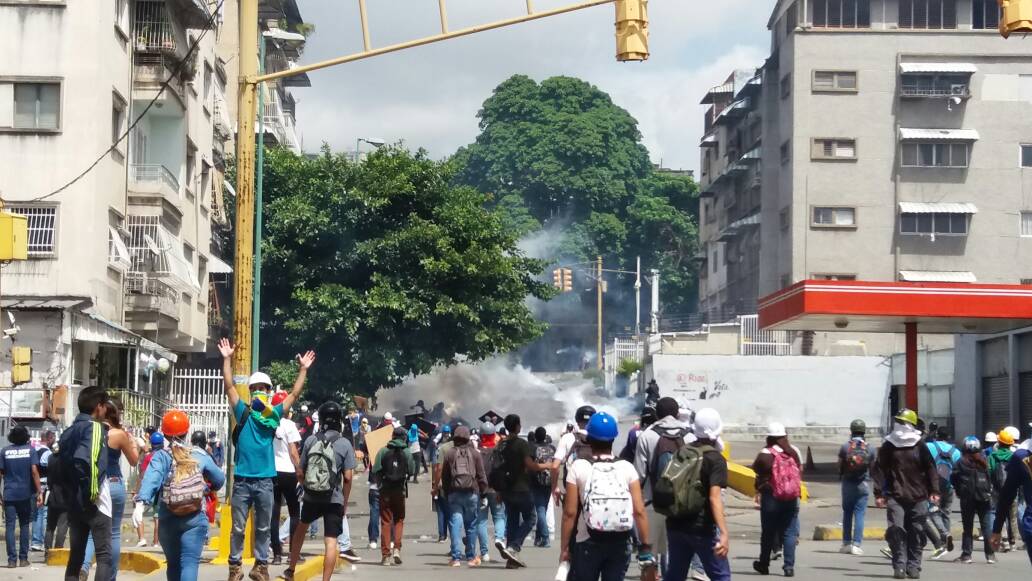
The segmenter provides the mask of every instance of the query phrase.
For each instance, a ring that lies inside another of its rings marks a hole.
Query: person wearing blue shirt
[[[172,471],[176,470],[181,475],[196,474],[195,470],[200,470],[208,486],[205,493],[218,490],[224,485],[225,475],[203,449],[193,447],[186,439],[189,429],[189,421],[184,411],[172,410],[165,414],[162,421],[162,432],[167,440],[166,448],[154,454],[141,483],[132,518],[135,527],[143,522],[145,505],[157,506],[159,540],[167,561],[166,578],[170,581],[196,581],[209,525],[205,511],[203,498],[199,500],[196,512],[179,516],[170,511],[165,503],[162,492],[173,476]]]
[[[264,373],[256,372],[247,380],[253,399],[246,405],[235,387],[232,371],[232,356],[236,348],[224,337],[218,345],[223,361],[223,378],[228,401],[238,427],[234,433],[235,471],[231,494],[232,530],[230,545],[228,581],[243,581],[242,558],[245,527],[249,511],[254,509],[254,544],[255,564],[248,576],[254,581],[269,581],[268,567],[271,544],[271,522],[274,500],[274,482],[276,475],[273,441],[280,420],[298,397],[303,389],[308,370],[315,361],[315,352],[310,350],[303,355],[298,354],[299,372],[291,391],[280,405],[271,405],[272,380]]]
[[[950,514],[955,494],[949,478],[942,478],[943,470],[948,464],[947,472],[951,474],[953,469],[962,457],[961,452],[950,441],[950,435],[946,427],[938,427],[935,433],[936,438],[926,443],[940,475],[940,499],[937,509],[929,512],[928,520],[938,531],[940,536],[945,542],[944,546],[933,551],[932,558],[939,559],[949,554],[953,549],[954,545],[951,530]]]
[[[30,539],[30,524],[33,505],[38,506],[42,505],[42,495],[38,469],[38,458],[29,444],[30,437],[27,429],[22,426],[16,426],[9,432],[8,439],[12,444],[0,450],[0,472],[3,478],[3,500],[6,529],[6,545],[9,568],[29,566],[28,556]],[[16,553],[15,525],[20,526],[20,544]]]
[[[1032,561],[1032,440],[1028,440],[1013,454],[1007,465],[1006,472],[1007,476],[1001,492],[997,508],[997,514],[1009,514],[1011,508],[1019,494],[1025,503],[1025,509],[1018,519],[1018,527],[1031,563]],[[998,551],[1001,546],[1001,533],[1006,519],[1000,518],[993,522],[991,542],[994,549]]]

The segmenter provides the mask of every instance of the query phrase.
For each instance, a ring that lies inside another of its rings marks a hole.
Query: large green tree
[[[454,363],[459,356],[475,361],[512,350],[538,337],[543,330],[524,304],[528,296],[544,299],[551,295],[548,286],[536,280],[545,264],[523,255],[516,246],[517,238],[485,204],[487,198],[472,187],[454,186],[451,166],[396,147],[383,148],[358,165],[325,149],[319,156],[307,157],[277,149],[265,153],[265,225],[261,323],[263,363],[288,360],[299,349],[313,347],[320,357],[312,377],[316,399],[343,392],[368,393],[379,387],[395,385],[409,375],[429,372],[434,365]]]
[[[693,310],[696,300],[696,269],[693,260],[697,244],[697,187],[689,176],[658,172],[651,163],[634,118],[627,111],[614,104],[609,95],[586,82],[571,77],[555,77],[539,82],[518,74],[500,84],[478,112],[481,131],[474,143],[456,153],[452,162],[458,167],[457,180],[489,194],[492,206],[510,229],[524,236],[545,226],[558,225],[565,234],[556,259],[590,260],[601,254],[609,265],[632,270],[636,256],[641,256],[645,268],[659,268],[663,279],[663,304],[672,311]]]

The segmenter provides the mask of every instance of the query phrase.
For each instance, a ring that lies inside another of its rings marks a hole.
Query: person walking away
[[[420,430],[417,424],[412,423],[409,428],[407,435],[409,450],[412,456],[417,462],[417,470],[411,476],[413,484],[418,484],[418,480],[419,468],[422,467],[424,471],[429,472],[424,455],[422,453],[422,449],[420,441],[425,434]]]
[[[186,439],[190,426],[188,416],[180,410],[171,410],[162,417],[162,432],[167,439],[167,446],[153,456],[136,498],[132,517],[134,524],[142,523],[146,504],[156,508],[160,542],[167,562],[166,577],[167,581],[196,581],[208,530],[208,519],[203,509],[205,496],[212,490],[218,491],[225,483],[225,475],[210,456],[202,449],[191,445]]]
[[[655,561],[648,541],[649,527],[637,472],[632,464],[613,456],[612,445],[619,433],[616,419],[603,412],[593,415],[586,426],[587,438],[591,451],[575,459],[566,477],[566,490],[561,531],[560,563],[569,563],[571,581],[621,581],[625,578],[630,560],[630,543],[631,531],[636,528],[640,539],[638,556],[639,564],[643,569],[655,568]],[[573,536],[577,537],[575,544],[570,542]]]
[[[230,542],[228,581],[241,581],[243,577],[242,560],[245,527],[249,511],[254,510],[254,550],[255,562],[249,576],[252,581],[270,581],[268,572],[274,481],[276,477],[275,456],[273,442],[276,430],[285,410],[291,407],[303,390],[308,371],[315,360],[315,352],[310,350],[303,355],[297,355],[299,370],[291,391],[280,405],[272,405],[271,399],[272,380],[265,373],[255,372],[248,380],[252,401],[246,404],[241,398],[233,382],[232,357],[235,349],[227,338],[222,338],[218,345],[223,361],[223,379],[229,406],[237,423],[234,433],[235,469],[231,496],[232,528]]]
[[[535,472],[531,477],[530,486],[536,513],[536,525],[534,547],[550,548],[548,508],[552,500],[553,486],[551,480],[551,470]],[[538,464],[550,464],[555,454],[555,446],[549,443],[546,429],[542,427],[537,427],[534,432],[533,458]]]
[[[438,543],[447,541],[450,525],[450,510],[448,506],[447,496],[443,491],[443,487],[441,482],[444,456],[453,445],[452,438],[452,430],[450,425],[444,425],[435,438],[435,453],[432,458],[431,489],[432,504],[437,515],[438,535]]]
[[[918,422],[917,413],[904,409],[895,418],[893,429],[879,449],[872,473],[876,503],[879,508],[887,508],[888,527],[886,537],[892,554],[893,574],[896,579],[920,579],[922,551],[922,531],[926,524],[929,502],[936,503],[939,499],[939,477],[934,460],[927,446],[921,444],[922,435],[917,426]]]
[[[995,495],[995,501],[990,511],[989,519],[990,521],[989,528],[995,530],[995,524],[998,519],[1005,523],[1008,542],[1002,545],[1002,552],[1008,552],[1015,546],[1017,537],[1015,530],[1015,520],[1009,511],[1004,513],[997,510],[999,506],[999,497],[1007,478],[1007,471],[1014,452],[1012,448],[1015,443],[1010,433],[1004,430],[998,433],[998,441],[988,458],[991,476],[993,480]]]
[[[456,431],[453,443],[446,452],[442,463],[440,481],[443,494],[447,496],[447,505],[449,509],[449,523],[451,531],[450,563],[451,567],[460,567],[464,555],[469,567],[477,567],[482,563],[476,552],[476,531],[479,506],[486,502],[486,498],[481,499],[488,489],[487,477],[481,456],[473,447],[470,441],[470,431],[466,426],[460,426]]]
[[[42,506],[43,496],[38,468],[38,460],[29,443],[30,437],[27,429],[23,426],[15,426],[6,437],[11,444],[0,450],[0,474],[3,480],[3,499],[7,555],[9,568],[29,566],[28,556],[29,550],[32,506]],[[21,531],[16,540],[16,525]]]
[[[776,422],[769,425],[765,448],[760,451],[753,464],[753,469],[756,473],[756,502],[761,508],[761,546],[759,560],[753,562],[753,569],[762,575],[769,574],[770,557],[777,539],[781,537],[783,541],[783,570],[786,577],[794,576],[796,544],[799,532],[797,521],[801,491],[802,466],[799,450],[790,445],[784,425]]]
[[[224,447],[220,440],[216,431],[213,430],[208,432],[208,451],[216,466],[221,469],[224,465],[225,454]]]
[[[926,444],[935,460],[939,481],[940,500],[938,504],[930,507],[929,521],[938,529],[939,537],[945,540],[942,546],[933,551],[931,558],[937,560],[947,557],[954,549],[954,542],[951,532],[951,524],[950,515],[954,498],[954,494],[951,477],[956,464],[961,458],[961,453],[950,441],[950,435],[946,427],[938,427],[934,441],[930,441]]]
[[[387,566],[402,564],[401,553],[406,512],[407,483],[409,476],[416,471],[416,462],[409,450],[407,432],[403,427],[396,427],[392,434],[392,438],[384,448],[379,451],[375,459],[372,471],[376,476],[380,489],[381,564]]]
[[[475,447],[479,444],[479,451],[485,469],[488,473],[488,488],[484,495],[487,500],[486,505],[481,499],[477,523],[477,537],[479,544],[479,555],[482,563],[490,562],[488,531],[488,522],[493,522],[494,538],[494,546],[504,555],[506,548],[506,537],[507,527],[505,506],[497,490],[492,487],[489,472],[494,460],[494,455],[498,442],[495,424],[485,421],[481,427],[482,431],[482,436],[479,441],[475,440],[471,429],[471,441]]]
[[[140,460],[138,465],[139,471],[136,494],[138,494],[139,489],[154,454],[164,448],[165,440],[162,434],[155,430],[148,436],[150,447]],[[144,547],[147,545],[144,521],[135,526],[138,537],[137,547]],[[157,513],[154,510],[153,517],[153,537],[151,542],[153,546],[159,546]]]
[[[273,442],[276,477],[273,488],[273,507],[271,521],[271,546],[273,555],[272,565],[282,565],[284,551],[279,532],[282,507],[285,501],[288,512],[288,538],[292,539],[293,534],[297,527],[300,514],[300,507],[296,485],[303,480],[303,475],[298,447],[301,442],[301,436],[288,411],[287,416],[281,419],[275,433]],[[274,394],[271,401],[273,406],[280,405],[286,400],[286,392],[281,391]]]
[[[45,533],[48,511],[49,490],[47,469],[56,438],[55,434],[51,429],[44,432],[39,446],[33,451],[36,457],[37,469],[40,480],[40,491],[43,496],[43,503],[33,511],[32,534],[30,546],[30,551],[41,552],[45,550]]]
[[[1030,562],[1032,562],[1032,443],[1026,441],[1011,457],[1006,468],[1006,479],[1003,487],[1000,492],[1000,498],[998,507],[998,515],[1009,514],[1019,494],[1024,501],[1025,509],[1018,520],[1018,527],[1025,544]],[[993,524],[991,542],[994,549],[999,550],[1002,543],[1001,531],[1004,523],[1003,519],[999,519]]]
[[[353,472],[356,465],[355,453],[350,440],[342,434],[344,422],[343,412],[337,403],[329,401],[319,407],[320,433],[306,440],[301,455],[302,483],[304,494],[300,522],[291,539],[289,564],[282,577],[287,581],[292,581],[305,535],[310,524],[321,517],[323,521],[325,555],[323,564],[322,581],[329,581],[334,571],[339,550],[338,538],[343,532],[343,524],[352,486]]]
[[[520,568],[526,566],[520,557],[523,542],[535,526],[536,516],[530,488],[530,474],[551,470],[551,464],[538,463],[534,459],[533,453],[528,443],[518,436],[522,428],[520,417],[515,414],[509,414],[503,422],[508,436],[496,447],[490,474],[491,486],[500,493],[506,508],[506,549],[501,551],[507,562],[507,568]]]
[[[130,467],[135,467],[139,460],[139,453],[135,441],[121,424],[121,415],[124,409],[120,400],[111,399],[106,405],[106,410],[103,422],[108,428],[107,443],[108,464],[106,476],[111,500],[112,521],[111,536],[112,581],[117,577],[120,563],[121,541],[121,526],[125,509],[127,494],[124,477],[121,468],[121,459],[124,455]],[[91,535],[87,543],[82,570],[84,575],[88,577],[95,551],[95,546]]]
[[[656,421],[656,410],[652,407],[645,407],[642,411],[639,421],[635,424],[629,432],[627,440],[624,447],[619,454],[620,458],[633,463],[636,450],[638,437],[641,432],[649,428]]]
[[[860,556],[864,554],[861,548],[863,538],[865,515],[870,492],[870,469],[875,459],[874,451],[865,440],[866,425],[863,420],[857,419],[850,423],[851,439],[840,447],[838,465],[841,483],[843,516],[843,542],[840,552]]]
[[[952,487],[960,502],[963,528],[962,543],[962,553],[957,561],[967,564],[972,563],[972,558],[974,531],[974,519],[977,514],[980,529],[984,531],[990,530],[987,524],[988,513],[992,495],[992,485],[987,461],[981,449],[981,444],[976,436],[968,436],[964,441],[964,447],[962,456],[955,466],[951,476]],[[996,562],[990,538],[987,534],[984,538],[984,550],[987,563],[992,564]]]

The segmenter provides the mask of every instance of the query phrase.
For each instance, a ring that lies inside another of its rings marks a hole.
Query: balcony
[[[179,307],[179,292],[169,285],[144,273],[134,271],[128,274],[126,280],[126,297],[125,308],[128,322],[131,329],[154,331],[160,329],[173,328],[177,327],[180,318]],[[155,319],[154,315],[161,315]]]
[[[182,205],[180,185],[178,180],[168,168],[159,164],[131,164],[130,169],[129,192],[131,200],[134,204],[151,205],[161,205],[170,210],[180,218],[182,217]]]
[[[900,96],[906,98],[953,98],[966,99],[970,98],[970,83],[972,75],[977,72],[977,67],[970,63],[918,63],[906,62],[900,64],[901,79],[900,86]]]
[[[164,1],[139,0],[136,4],[136,16],[133,29],[133,41],[137,53],[162,53],[175,55],[177,47],[176,33],[173,20]]]

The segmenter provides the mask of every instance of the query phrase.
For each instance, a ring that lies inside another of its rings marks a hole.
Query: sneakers
[[[864,556],[864,551],[859,546],[855,545],[850,545],[849,554],[856,556]]]
[[[954,540],[952,535],[947,535],[946,543],[947,551],[951,552],[955,549]]]
[[[785,567],[784,570],[784,576],[787,577],[794,577],[794,568],[790,567]]]
[[[850,554],[851,550],[852,544],[844,544],[840,547],[839,552],[841,554]]]
[[[294,568],[289,568],[283,571],[282,578],[285,581],[294,581]]]
[[[908,569],[906,573],[906,577],[909,579],[920,579],[920,571],[917,569]]]
[[[369,549],[374,550],[378,548],[378,543],[375,541],[370,541],[369,544]]]
[[[763,564],[758,560],[753,562],[753,567],[754,571],[755,571],[761,575],[769,575],[769,566]]]
[[[694,581],[710,581],[710,578],[706,575],[705,571],[699,569],[691,568],[689,575],[689,579],[692,579]]]
[[[882,547],[879,551],[885,558],[892,559],[892,553],[890,548],[886,547]]]
[[[462,565],[461,561],[457,560],[451,560],[449,564],[450,567],[454,568],[458,568]]]
[[[362,561],[362,558],[355,553],[353,549],[348,549],[347,551],[343,551],[339,553],[340,558],[344,559],[350,563],[358,563]]]
[[[996,560],[994,556],[990,556],[986,558],[986,560],[987,564],[991,565],[996,564]]]
[[[478,556],[468,562],[468,566],[471,568],[475,568],[480,566],[481,564],[481,560]]]
[[[520,567],[515,562],[511,561],[507,561],[505,568],[508,569],[519,569]]]
[[[136,545],[136,547],[140,548],[148,546],[147,545],[147,541],[143,539],[140,539]]]
[[[772,551],[771,558],[772,561],[776,561],[781,559],[783,555],[783,550],[779,549],[776,549]]]
[[[490,555],[487,552],[480,557],[480,561],[483,563],[487,563],[491,561]]]
[[[266,563],[256,561],[248,576],[251,581],[270,581],[268,566]]]
[[[511,552],[506,545],[505,541],[500,539],[495,539],[494,545],[499,551],[501,555],[504,559],[508,561],[512,560],[513,556]]]
[[[270,562],[271,565],[276,566],[282,565],[283,561],[283,556],[281,555],[274,555],[271,561]]]
[[[904,570],[902,569],[895,569],[893,573],[893,578],[896,579],[904,579],[906,578],[906,574]]]
[[[387,567],[393,566],[393,560],[391,556],[386,556],[382,558],[381,564],[382,566]]]
[[[934,550],[931,555],[931,560],[940,560],[944,558],[949,555],[950,551],[945,545]]]
[[[508,551],[511,556],[508,562],[515,564],[517,568],[525,568],[526,564],[521,560],[520,555],[520,551],[513,549],[508,549]]]
[[[31,545],[30,547],[30,551],[35,552],[42,552],[44,551],[44,547],[40,545]]]
[[[243,578],[242,565],[238,564],[229,564],[229,570],[228,581],[242,581]]]
[[[972,558],[969,556],[962,556],[955,560],[958,562],[964,564],[972,564],[973,562]]]
[[[395,565],[402,565],[403,562],[401,557],[400,548],[394,548],[392,552],[392,559]]]
[[[28,567],[30,566],[30,562],[26,559],[20,559],[18,563],[18,567]]]
[[[436,542],[439,543],[443,543],[447,541],[447,538],[444,536],[439,536]]]

